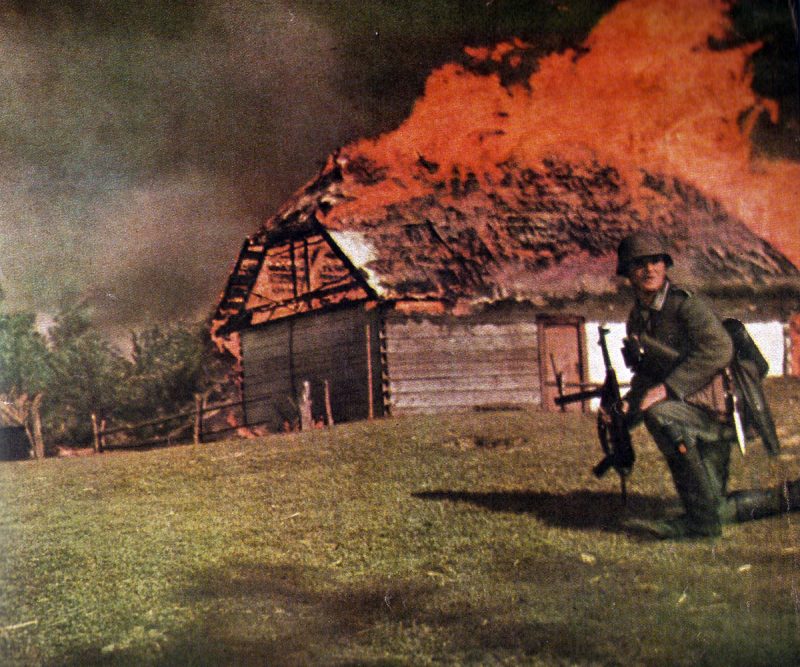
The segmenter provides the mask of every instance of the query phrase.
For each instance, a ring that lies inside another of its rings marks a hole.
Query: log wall
[[[304,381],[309,381],[311,386],[312,414],[315,421],[325,420],[325,381],[329,384],[331,408],[334,422],[348,421],[382,415],[378,318],[375,311],[368,311],[361,305],[329,312],[320,312],[278,321],[261,327],[245,330],[242,334],[244,397],[246,401],[261,396],[265,399],[247,404],[246,417],[248,425],[262,424],[274,430],[282,429],[286,421],[293,425],[298,418],[297,401]]]
[[[417,314],[410,315],[391,309],[367,309],[363,303],[331,311],[315,311],[242,331],[246,423],[280,430],[286,422],[294,425],[298,418],[297,398],[306,379],[310,382],[314,420],[326,420],[325,381],[329,383],[331,410],[335,422],[349,421],[387,414],[450,412],[493,406],[542,406],[541,375],[544,361],[539,359],[539,322],[535,313],[505,313],[494,320],[486,317],[478,321]],[[587,382],[601,383],[605,372],[597,342],[597,322],[584,323],[588,351]],[[614,322],[608,346],[622,385],[630,378],[618,353],[625,325]],[[782,342],[782,336],[767,340],[757,324],[747,323],[759,346],[766,351],[778,348],[772,339]],[[770,358],[772,374],[781,374],[786,361]],[[250,404],[252,398],[264,397]]]
[[[384,341],[389,401],[392,414],[456,411],[498,405],[530,406],[539,404],[541,400],[539,362],[537,348],[537,325],[535,320],[505,323],[438,322],[434,320],[401,318],[393,314],[385,322]]]

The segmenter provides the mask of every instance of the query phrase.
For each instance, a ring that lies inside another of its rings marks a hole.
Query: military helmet
[[[651,232],[639,231],[623,239],[618,246],[618,252],[617,275],[627,276],[632,261],[638,258],[647,257],[662,257],[668,269],[673,265],[673,261],[662,238]]]

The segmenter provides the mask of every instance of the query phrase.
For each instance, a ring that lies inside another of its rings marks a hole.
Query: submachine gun
[[[563,407],[568,404],[599,398],[601,409],[598,413],[597,422],[598,437],[605,457],[593,468],[594,475],[599,478],[603,477],[609,469],[613,468],[620,476],[622,502],[627,503],[627,478],[631,473],[635,459],[635,455],[625,414],[621,410],[622,402],[617,377],[611,362],[606,340],[609,329],[601,324],[598,328],[599,340],[606,372],[603,384],[598,388],[567,395],[562,394],[554,399],[556,405]]]
[[[722,323],[733,343],[734,355],[729,365],[722,372],[721,392],[724,396],[724,405],[720,405],[711,391],[712,411],[723,414],[733,424],[736,440],[743,456],[746,452],[746,440],[760,434],[763,445],[771,456],[779,454],[780,444],[773,418],[762,387],[762,381],[766,376],[769,368],[768,363],[740,320],[728,317]],[[635,337],[626,338],[622,352],[627,365],[632,369],[647,365],[653,375],[665,374],[680,358],[680,352],[645,334]],[[705,387],[697,392],[684,398],[687,403],[709,408],[709,397]],[[713,379],[708,388],[714,384]]]

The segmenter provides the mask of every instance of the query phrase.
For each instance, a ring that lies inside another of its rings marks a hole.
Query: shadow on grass
[[[200,574],[178,603],[196,609],[195,623],[181,635],[161,635],[149,643],[124,643],[112,651],[91,647],[50,664],[63,666],[124,665],[159,665],[164,666],[267,665],[382,666],[414,664],[414,657],[420,649],[436,661],[449,662],[448,656],[459,655],[469,664],[483,664],[483,659],[495,653],[550,656],[560,663],[579,660],[604,661],[610,658],[605,648],[588,641],[580,627],[570,622],[548,622],[525,618],[525,607],[516,610],[490,602],[485,606],[453,599],[434,583],[398,579],[378,580],[371,578],[355,583],[334,582],[327,571],[291,566],[269,566],[260,563],[223,566]],[[400,652],[401,658],[385,657]],[[147,637],[147,629],[140,636]]]
[[[436,584],[394,581],[331,586],[330,574],[325,571],[290,565],[277,566],[260,563],[234,563],[198,573],[177,600],[180,607],[196,610],[193,624],[181,634],[159,635],[148,641],[148,628],[138,633],[138,641],[122,640],[111,650],[93,646],[50,664],[79,667],[101,665],[243,665],[344,665],[348,664],[381,665],[401,664],[377,658],[354,663],[327,660],[375,627],[405,623],[416,617]]]
[[[728,623],[720,612],[711,618],[719,639],[711,642],[699,635],[686,640],[681,625],[653,624],[650,616],[641,613],[641,606],[620,601],[615,623],[605,623],[610,599],[603,588],[587,588],[585,577],[575,571],[576,565],[555,553],[531,556],[507,568],[511,583],[524,582],[526,596],[493,596],[431,582],[425,573],[380,577],[363,570],[341,572],[333,568],[234,560],[199,571],[171,604],[192,613],[181,631],[144,627],[129,636],[118,638],[112,650],[93,646],[50,663],[58,666],[126,665],[195,666],[304,665],[384,667],[417,664],[498,664],[515,659],[520,664],[690,664],[683,654],[684,640],[690,655],[704,658],[695,664],[722,665],[798,664],[798,641],[785,633],[779,643],[760,625],[748,633],[752,647],[730,640],[740,614]],[[586,505],[603,509],[603,499],[613,507],[620,499],[612,494],[578,493],[562,495],[534,493],[476,494],[451,491],[425,495],[429,498],[484,503],[499,511],[563,513],[566,501],[575,496],[582,498],[567,515],[583,506],[584,518],[560,519],[581,526],[596,526],[601,520],[586,521]],[[604,581],[613,590],[629,591],[623,584],[649,571],[647,562],[636,562]],[[651,636],[665,648],[664,660],[642,660],[640,640]],[[665,593],[650,598],[660,604],[660,613],[672,618],[675,602]],[[573,606],[574,614],[542,615],[548,604]],[[587,624],[603,628],[603,632],[587,632]],[[651,500],[639,497],[630,500],[645,504]]]
[[[435,490],[412,493],[413,497],[425,500],[464,502],[496,512],[527,513],[534,514],[542,521],[551,526],[576,529],[593,529],[642,535],[641,531],[625,525],[626,520],[633,516],[639,519],[656,519],[664,516],[665,501],[660,498],[629,492],[627,505],[623,505],[620,494],[616,493],[581,490],[559,494],[546,492],[504,491],[483,492],[448,490]]]

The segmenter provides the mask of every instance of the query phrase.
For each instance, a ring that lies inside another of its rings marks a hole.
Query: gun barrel
[[[562,406],[569,404],[589,400],[600,397],[602,393],[602,387],[583,391],[568,395],[560,396],[554,398],[555,405]]]

